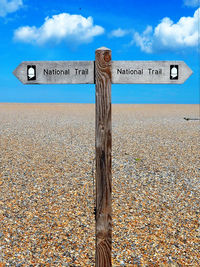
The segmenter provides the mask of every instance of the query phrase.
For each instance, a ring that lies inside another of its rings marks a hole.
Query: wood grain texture
[[[185,82],[193,73],[191,69],[182,61],[112,61],[112,83],[115,84],[181,84]],[[178,79],[172,80],[170,78],[170,66],[177,65],[179,66],[178,75]],[[142,73],[139,72],[142,70]],[[155,73],[158,71],[158,74]],[[122,72],[125,71],[125,73]]]
[[[111,148],[112,144],[111,125],[111,50],[106,48],[101,48],[96,50],[95,61],[96,92],[96,131],[95,135],[96,161],[96,227],[96,267],[107,267],[112,266],[111,260],[112,238],[112,212],[111,199],[112,187],[111,164]]]
[[[94,84],[94,61],[24,61],[14,70],[13,74],[24,84]],[[36,65],[36,80],[32,80],[28,81],[27,78],[27,65]],[[61,71],[66,71],[64,70],[69,70],[69,74],[67,71],[67,75],[61,75]],[[53,72],[56,72],[49,75],[45,74],[44,70]],[[88,70],[84,73],[84,72],[85,70]]]

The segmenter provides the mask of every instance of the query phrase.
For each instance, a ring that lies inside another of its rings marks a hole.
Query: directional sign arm
[[[94,84],[94,61],[24,61],[14,70],[13,74],[24,84]]]
[[[185,82],[190,76],[194,72],[182,61],[112,61],[112,83],[115,84],[181,84]]]

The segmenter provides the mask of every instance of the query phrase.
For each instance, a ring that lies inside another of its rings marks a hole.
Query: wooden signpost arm
[[[95,255],[96,267],[108,267],[112,266],[111,260],[112,238],[112,219],[111,212],[112,214],[111,199],[112,186],[111,165],[111,145],[112,141],[111,128],[111,57],[111,50],[103,47],[96,50],[95,55],[96,98],[96,127],[95,131],[96,167],[96,237],[96,253]]]

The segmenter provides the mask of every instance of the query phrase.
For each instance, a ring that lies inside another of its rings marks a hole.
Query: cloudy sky
[[[1,35],[0,50],[0,102],[56,102],[95,103],[95,85],[23,85],[16,79],[12,73],[19,63],[23,61],[44,60],[94,60],[96,49],[102,46],[106,46],[112,50],[112,60],[183,60],[195,72],[183,85],[112,85],[112,103],[199,103],[200,79],[200,68],[199,63],[200,55],[198,47],[200,16],[199,0],[170,0],[166,1],[148,0],[133,1],[129,0],[86,0],[61,0],[57,1],[51,0],[46,1],[28,0],[0,0],[0,29]]]

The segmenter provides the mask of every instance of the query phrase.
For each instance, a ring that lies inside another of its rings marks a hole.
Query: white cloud
[[[124,30],[120,28],[117,29],[112,31],[109,36],[112,37],[122,37],[128,34],[130,32],[128,30]]]
[[[152,53],[161,50],[177,50],[181,48],[195,47],[198,43],[198,24],[200,20],[200,8],[195,11],[195,12],[193,17],[181,17],[179,21],[175,23],[169,18],[166,17],[162,19],[161,23],[156,26],[154,30],[151,26],[147,26],[146,30],[141,34],[137,32],[134,35],[133,39],[132,44],[134,43],[141,48],[141,50],[147,53]]]
[[[52,16],[52,18],[46,17],[43,25],[38,28],[34,26],[30,27],[31,26],[24,26],[19,28],[15,30],[14,35],[15,40],[27,43],[37,44],[41,45],[47,42],[51,42],[58,43],[64,40],[64,41],[75,44],[88,43],[92,41],[95,36],[99,35],[104,33],[104,28],[97,25],[93,25],[93,18],[91,17],[86,18],[80,15],[71,15],[67,13],[62,13],[57,15]]]
[[[16,11],[23,6],[23,4],[22,0],[10,0],[12,1],[4,0],[0,0],[0,17],[4,17],[9,13],[15,12]]]
[[[184,5],[186,6],[195,7],[199,6],[199,0],[184,0]]]
[[[147,26],[147,27],[143,33],[141,34],[140,35],[137,31],[134,35],[134,38],[132,42],[131,43],[131,44],[136,43],[136,45],[140,47],[142,51],[149,53],[153,52],[152,51],[152,41],[151,34],[153,30],[151,26]]]

